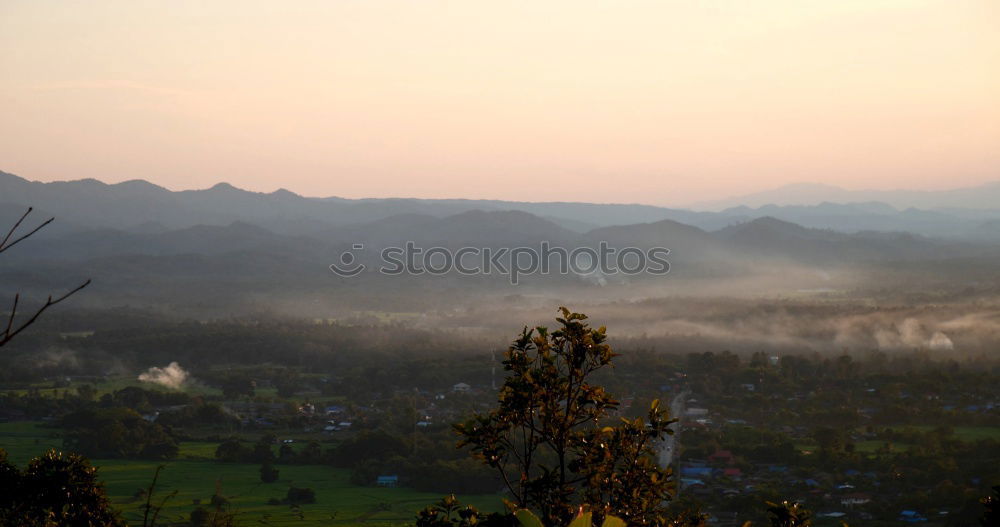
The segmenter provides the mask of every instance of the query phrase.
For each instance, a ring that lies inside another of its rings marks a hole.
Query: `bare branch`
[[[41,314],[51,307],[65,300],[86,287],[92,282],[89,278],[84,283],[60,297],[53,299],[50,294],[45,304],[40,308],[26,321],[15,329],[11,330],[14,314],[13,310],[6,330],[0,337],[0,346],[3,346],[28,327],[37,321]]]
[[[22,216],[14,225],[9,231],[0,244],[0,248],[6,245],[7,242],[20,225],[33,210],[33,207],[29,207],[25,213]]]
[[[14,233],[26,217],[32,212],[33,208],[29,208],[15,224],[7,234],[2,242],[0,242],[0,254],[18,243],[28,238],[52,222],[55,218],[50,218],[27,233],[15,239],[9,243],[8,242]]]
[[[19,299],[19,293],[14,295],[15,296],[8,323],[4,331],[4,335],[10,334],[14,319],[17,310]]]
[[[34,313],[27,321],[15,328],[14,323],[19,303],[20,295],[16,293],[6,327],[0,337],[0,347],[5,345],[21,332],[31,325],[50,307],[63,301],[84,288],[90,284],[89,278],[86,282],[58,298],[54,300],[50,294],[45,304]],[[52,222],[55,218],[50,218],[25,234],[11,240],[22,223],[33,212],[33,207],[29,207],[2,239],[0,243],[0,253],[1,253],[33,235]]]

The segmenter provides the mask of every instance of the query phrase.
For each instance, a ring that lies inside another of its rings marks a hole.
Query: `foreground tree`
[[[504,525],[503,521],[493,516],[481,514],[476,508],[470,505],[464,506],[453,494],[443,498],[438,502],[423,509],[418,514],[415,527],[473,527],[479,525]]]
[[[125,527],[125,523],[113,509],[102,484],[96,479],[96,470],[87,459],[75,454],[66,454],[52,450],[30,461],[25,470],[21,471],[7,461],[7,452],[0,449],[0,510],[0,525],[15,525],[21,527]]]
[[[769,516],[772,527],[808,527],[812,525],[812,516],[811,512],[803,508],[799,503],[786,501],[779,503],[767,503]]]
[[[994,493],[981,499],[980,502],[986,509],[981,517],[980,522],[983,527],[1000,527],[1000,485],[992,487]]]
[[[608,418],[620,405],[600,386],[592,383],[592,375],[611,364],[615,355],[606,341],[606,328],[592,329],[586,322],[587,316],[560,307],[559,328],[551,333],[546,327],[525,328],[505,354],[504,367],[509,373],[499,393],[498,406],[488,414],[478,415],[455,428],[462,437],[460,446],[469,446],[475,456],[496,470],[511,497],[507,505],[512,509],[530,509],[538,513],[545,525],[567,525],[584,506],[599,520],[612,514],[632,525],[661,525],[667,523],[666,506],[672,491],[671,473],[654,462],[656,443],[672,432],[669,427],[673,422],[655,400],[645,418],[621,419],[616,425]]]

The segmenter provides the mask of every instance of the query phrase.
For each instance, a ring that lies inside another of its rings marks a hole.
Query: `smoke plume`
[[[172,362],[164,368],[156,367],[152,367],[138,376],[138,380],[142,382],[148,382],[157,384],[174,389],[179,389],[185,382],[189,376],[188,372],[181,367],[177,362]]]

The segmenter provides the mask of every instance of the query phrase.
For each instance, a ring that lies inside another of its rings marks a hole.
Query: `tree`
[[[609,416],[620,404],[601,387],[590,382],[593,374],[610,365],[615,354],[606,342],[606,328],[593,329],[585,322],[586,316],[560,307],[559,329],[550,333],[546,327],[525,328],[505,354],[504,367],[509,374],[499,392],[497,408],[454,427],[462,437],[459,446],[469,446],[475,456],[497,471],[511,496],[510,507],[539,511],[546,525],[568,524],[583,504],[598,516],[615,515],[632,524],[663,524],[672,486],[670,468],[662,469],[654,463],[655,443],[672,432],[667,414],[655,400],[644,418],[625,419],[610,427]]]
[[[484,515],[471,505],[465,506],[453,494],[444,497],[436,503],[425,508],[418,513],[415,527],[474,527],[480,525],[508,525],[510,522],[505,522],[497,514]]]
[[[210,500],[211,509],[200,506],[194,509],[189,516],[189,524],[193,527],[235,527],[238,523],[236,514],[230,510],[228,500],[221,495],[221,484],[217,479],[215,492]]]
[[[253,451],[237,438],[230,438],[219,445],[215,452],[215,457],[221,461],[234,463],[237,462],[243,462],[251,457]]]
[[[209,524],[211,513],[206,508],[199,506],[192,511],[189,516],[189,524],[193,527],[203,527]]]
[[[255,394],[256,382],[249,378],[237,375],[233,375],[223,380],[221,387],[225,398],[234,399],[244,396],[249,398],[253,398]]]
[[[271,444],[267,443],[262,440],[254,445],[251,455],[251,459],[255,462],[264,463],[272,463],[275,459]]]
[[[290,487],[287,492],[286,497],[286,502],[293,505],[310,504],[316,502],[315,491],[311,488],[306,488]]]
[[[380,429],[372,431],[365,430],[344,441],[333,451],[332,459],[334,466],[345,467],[353,467],[362,462],[371,459],[380,460],[396,456],[404,456],[410,452],[410,446],[402,439]]]
[[[309,441],[293,459],[298,462],[303,464],[316,463],[324,459],[324,454],[320,444],[315,441]]]
[[[0,449],[0,488],[5,489],[0,494],[0,525],[16,525],[20,527],[47,527],[55,525],[70,527],[124,527],[125,523],[113,508],[102,484],[97,479],[96,470],[85,457],[74,454],[66,454],[52,450],[30,461],[24,471],[20,471],[8,462],[6,450]]]
[[[279,474],[279,470],[274,467],[273,463],[267,461],[262,464],[260,468],[260,478],[262,482],[267,483],[272,483],[278,480]]]
[[[983,498],[979,501],[986,508],[980,521],[983,527],[1000,527],[1000,485],[992,487],[994,494]]]
[[[62,420],[63,426],[68,430],[64,442],[69,449],[99,458],[136,458],[162,460],[171,459],[177,456],[178,448],[176,441],[167,429],[156,423],[149,422],[137,413],[127,408],[113,408],[109,409],[83,410],[65,416]]]
[[[280,444],[277,459],[278,463],[292,463],[296,458],[296,453],[290,445],[286,444]]]
[[[772,527],[808,527],[812,525],[811,514],[809,511],[801,507],[799,503],[785,501],[779,504],[775,503],[767,503],[769,516]]]
[[[37,321],[40,316],[49,308],[65,300],[89,285],[91,281],[88,279],[80,285],[61,296],[56,298],[49,294],[45,303],[26,319],[18,324],[15,324],[20,300],[20,294],[15,294],[12,305],[6,325],[0,333],[0,347],[4,346],[19,334]],[[0,254],[33,235],[52,222],[55,218],[50,218],[26,233],[15,238],[14,236],[20,226],[33,210],[33,208],[29,208],[0,241]]]

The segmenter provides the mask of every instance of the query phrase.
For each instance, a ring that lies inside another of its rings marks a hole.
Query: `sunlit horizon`
[[[301,2],[294,5],[212,2],[61,4],[9,1],[0,6],[0,109],[0,169],[34,181],[93,179],[113,183],[140,178],[172,190],[208,188],[220,181],[261,193],[283,188],[304,196],[450,198],[619,203],[684,206],[805,182],[853,189],[943,190],[1000,181],[1000,8],[989,0],[956,2],[887,0],[836,2],[594,2]]]

